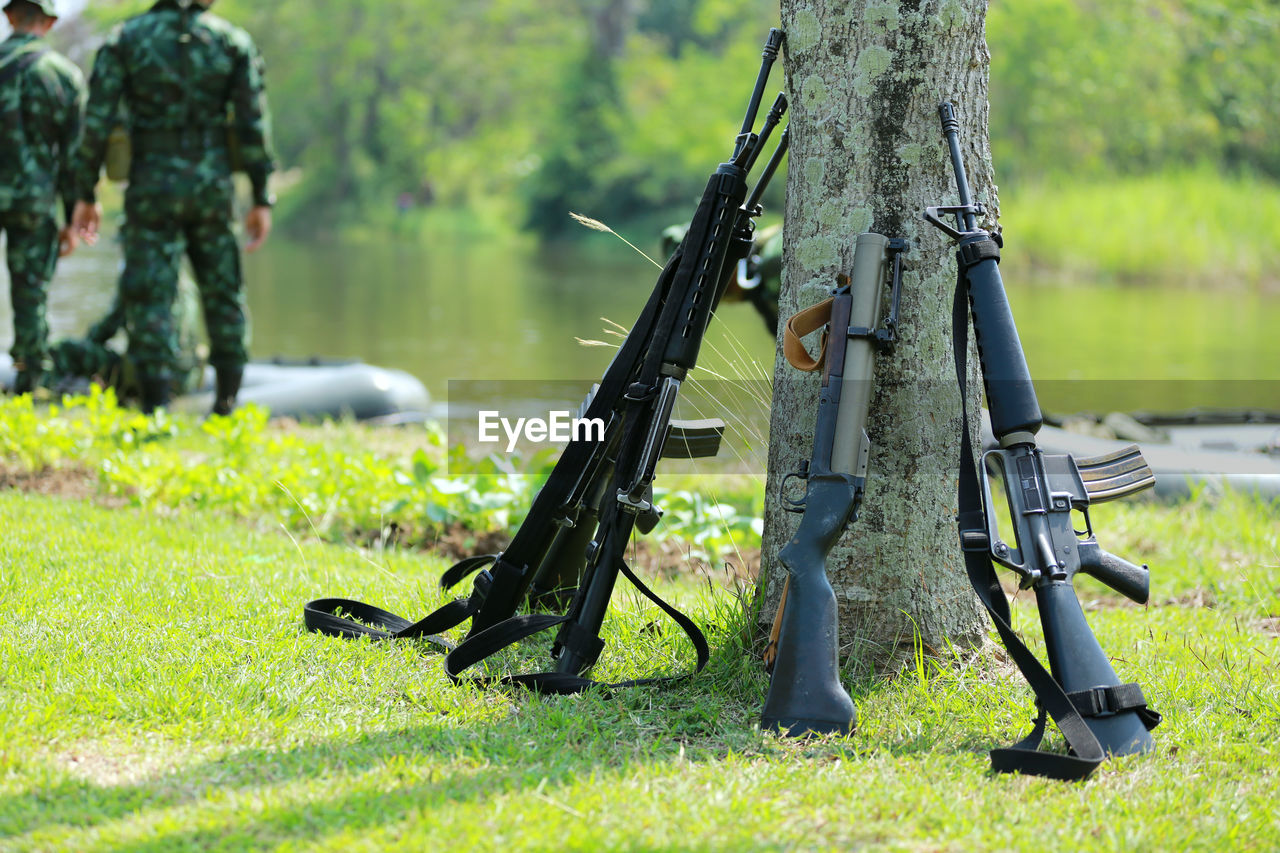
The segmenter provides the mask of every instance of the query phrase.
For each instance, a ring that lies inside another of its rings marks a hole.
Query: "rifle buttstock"
[[[856,722],[856,710],[851,698],[841,683],[838,656],[838,608],[835,594],[826,576],[826,557],[855,512],[861,487],[853,478],[832,473],[811,476],[805,499],[805,511],[794,538],[779,553],[779,559],[787,573],[787,590],[776,647],[769,692],[762,713],[762,727],[797,737],[814,733],[851,733]]]

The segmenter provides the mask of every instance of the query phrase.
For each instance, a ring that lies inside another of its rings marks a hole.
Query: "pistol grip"
[[[1082,543],[1079,550],[1080,562],[1080,571],[1097,579],[1139,604],[1145,604],[1149,601],[1150,585],[1150,575],[1147,565],[1140,566],[1102,550],[1095,544]]]

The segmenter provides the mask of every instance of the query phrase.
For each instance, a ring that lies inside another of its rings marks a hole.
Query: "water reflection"
[[[428,246],[391,243],[302,244],[276,240],[246,261],[255,356],[356,358],[409,371],[423,380],[436,398],[444,399],[449,380],[596,379],[612,355],[609,347],[584,347],[577,338],[612,340],[601,317],[627,324],[639,313],[658,272],[649,262],[608,238],[582,245],[544,249],[517,242],[497,247],[444,240]],[[1239,403],[1253,393],[1253,405],[1280,408],[1275,389],[1280,378],[1280,294],[1043,284],[1032,287],[1011,282],[1010,296],[1045,409],[1098,408],[1107,380],[1127,380],[1114,396],[1117,409]],[[78,253],[60,265],[50,296],[50,322],[55,337],[81,334],[108,306],[119,263],[116,244],[108,240]],[[723,375],[756,378],[772,371],[774,345],[749,306],[724,305],[704,347],[703,365]],[[0,345],[7,351],[13,336],[8,298],[0,306]],[[1225,379],[1269,381],[1215,384]],[[1207,380],[1188,384],[1164,380]]]

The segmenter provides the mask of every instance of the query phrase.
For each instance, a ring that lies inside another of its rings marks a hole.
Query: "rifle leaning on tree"
[[[1078,459],[1068,454],[1050,455],[1038,450],[1035,439],[1042,416],[998,267],[1002,240],[976,225],[985,208],[972,201],[959,144],[959,124],[953,104],[938,107],[957,183],[960,205],[928,208],[923,218],[956,241],[959,278],[953,308],[953,344],[964,413],[959,488],[959,532],[969,577],[1006,647],[1036,695],[1040,710],[1032,732],[1017,745],[991,751],[993,769],[1066,779],[1085,779],[1107,756],[1145,752],[1154,748],[1150,733],[1161,717],[1149,708],[1138,683],[1122,684],[1086,621],[1072,582],[1079,572],[1090,575],[1140,604],[1149,597],[1149,570],[1101,550],[1094,536],[1088,512],[1089,505],[1126,496],[1154,485],[1154,475],[1135,445],[1101,457]],[[995,573],[993,560],[1019,574],[1021,587],[1035,591],[1051,672],[1028,650],[1010,626],[1010,609]],[[992,427],[1000,446],[983,454],[982,466],[975,464],[965,403],[968,316],[972,319]],[[990,470],[997,472],[1004,484],[1014,542],[1003,540],[991,496]],[[1037,751],[1044,734],[1046,712],[1054,719],[1072,751],[1067,755]],[[1076,530],[1072,512],[1078,512],[1084,530]],[[955,216],[954,229],[941,217]]]
[[[696,648],[698,671],[709,659],[705,638],[693,622],[653,594],[628,567],[623,556],[633,529],[648,534],[662,514],[653,504],[652,481],[661,455],[714,456],[724,424],[703,433],[697,441],[672,443],[672,412],[682,384],[696,363],[704,333],[737,263],[750,252],[761,195],[788,148],[785,129],[754,188],[748,194],[748,175],[787,108],[780,94],[757,133],[753,131],[765,86],[782,43],[783,32],[771,29],[746,115],[731,156],[711,175],[685,238],[665,266],[646,305],[586,403],[581,417],[605,422],[604,440],[574,439],[567,446],[508,547],[500,554],[475,556],[455,564],[440,580],[446,589],[478,571],[470,597],[454,601],[415,623],[368,605],[344,599],[322,599],[309,603],[303,612],[308,629],[344,637],[424,638],[449,648],[444,671],[456,682],[464,670],[515,642],[552,627],[559,628],[552,650],[556,671],[505,676],[495,682],[529,687],[547,693],[575,693],[595,683],[582,676],[596,661],[605,643],[598,637],[619,572],[680,625]],[[471,619],[465,641],[453,648],[437,634]],[[550,613],[515,614],[526,601],[534,608],[569,604],[563,616]],[[640,679],[613,686],[626,686],[667,680]]]
[[[842,275],[834,296],[789,318],[784,335],[784,353],[793,367],[805,371],[823,370],[811,459],[783,480],[784,508],[804,514],[795,535],[777,555],[787,574],[765,661],[772,678],[762,714],[762,726],[796,736],[818,733],[850,733],[856,722],[856,708],[839,679],[837,602],[826,573],[826,558],[841,534],[856,517],[864,492],[871,444],[865,429],[871,399],[876,354],[893,349],[896,334],[904,241],[866,232],[857,238],[851,279]],[[825,324],[827,329],[821,356],[811,358],[799,340]],[[891,271],[890,313],[883,327],[877,329],[887,269]],[[805,481],[805,495],[797,501],[786,497],[787,482],[793,479]]]

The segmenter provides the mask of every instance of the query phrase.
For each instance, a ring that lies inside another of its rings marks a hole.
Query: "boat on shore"
[[[345,418],[384,423],[405,423],[426,420],[431,398],[422,382],[405,371],[380,367],[355,360],[326,360],[317,358],[298,360],[276,359],[252,361],[246,365],[238,402],[258,404],[269,410],[272,417],[317,420]],[[172,410],[203,414],[211,409],[214,390],[214,370],[206,366],[202,381],[195,392],[176,397],[171,405]],[[11,358],[0,354],[0,388],[11,389],[15,375]]]

